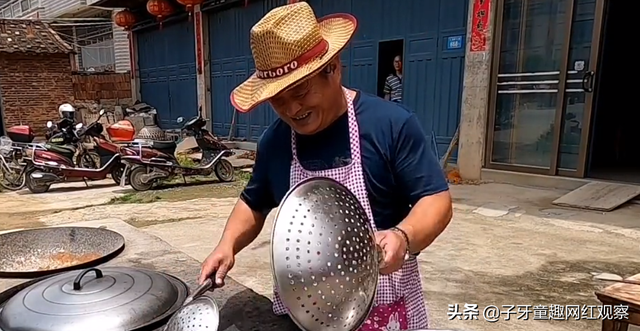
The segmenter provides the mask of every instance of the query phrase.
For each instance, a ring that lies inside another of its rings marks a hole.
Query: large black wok
[[[9,278],[32,278],[63,271],[98,265],[116,256],[124,249],[125,241],[123,236],[113,231],[102,228],[76,227],[51,227],[17,231],[0,234],[0,277]]]

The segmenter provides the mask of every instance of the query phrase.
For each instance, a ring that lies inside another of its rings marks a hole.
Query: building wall
[[[41,0],[41,4],[45,9],[45,13],[46,17],[56,17],[70,12],[74,10],[79,9],[87,5],[85,0]]]
[[[130,54],[128,34],[124,29],[114,24],[113,27],[113,43],[115,59],[115,71],[119,73],[131,72]]]
[[[55,55],[0,54],[0,85],[3,107],[4,123],[6,127],[23,124],[32,126],[37,135],[45,135],[45,125],[47,121],[58,117],[57,109],[60,104],[66,102],[73,102],[74,94],[71,73],[71,65],[69,56],[65,54]]]

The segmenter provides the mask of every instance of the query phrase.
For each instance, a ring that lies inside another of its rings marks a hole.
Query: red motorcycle
[[[52,149],[47,146],[33,148],[33,155],[31,160],[27,160],[26,181],[27,188],[33,193],[42,193],[47,192],[52,184],[63,182],[73,179],[82,179],[88,187],[86,180],[101,180],[110,175],[117,184],[122,176],[125,166],[121,163],[120,152],[123,151],[123,146],[107,140],[102,136],[103,126],[99,121],[106,111],[100,110],[100,116],[84,129],[80,123],[74,132],[76,140],[80,140],[85,136],[93,137],[96,144],[96,151],[100,158],[101,167],[97,169],[78,167],[74,165],[73,159],[74,151],[64,152],[62,148]],[[135,150],[126,150],[127,155],[133,154]]]

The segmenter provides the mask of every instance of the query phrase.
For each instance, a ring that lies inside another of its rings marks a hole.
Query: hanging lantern
[[[147,10],[150,14],[154,15],[160,24],[160,27],[162,27],[162,21],[172,14],[173,14],[174,10],[169,1],[167,0],[149,0],[146,6]]]
[[[123,10],[118,12],[113,16],[114,23],[116,24],[116,25],[121,27],[125,29],[125,30],[129,30],[133,27],[136,22],[136,18],[134,14],[130,11],[126,9]]]
[[[187,12],[189,12],[189,14],[193,13],[194,7],[198,5],[200,5],[205,1],[203,0],[176,0],[178,3],[186,7]]]

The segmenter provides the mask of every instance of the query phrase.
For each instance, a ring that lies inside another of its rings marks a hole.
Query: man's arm
[[[408,203],[413,206],[408,216],[397,226],[408,235],[411,253],[417,253],[425,249],[442,233],[449,223],[453,215],[451,198],[445,176],[434,153],[431,149],[431,145],[423,131],[415,115],[411,115],[400,129],[394,142],[394,174],[400,186],[401,192],[407,195]]]
[[[258,236],[264,225],[266,217],[270,210],[277,206],[270,189],[269,178],[269,171],[267,160],[261,159],[260,154],[261,147],[264,148],[264,144],[262,139],[258,143],[255,162],[253,169],[252,176],[231,213],[226,224],[222,237],[219,244],[232,250],[234,255],[238,253],[252,242]]]
[[[385,101],[386,100],[390,100],[391,91],[390,80],[390,76],[389,76],[385,79],[385,83],[383,91]]]

